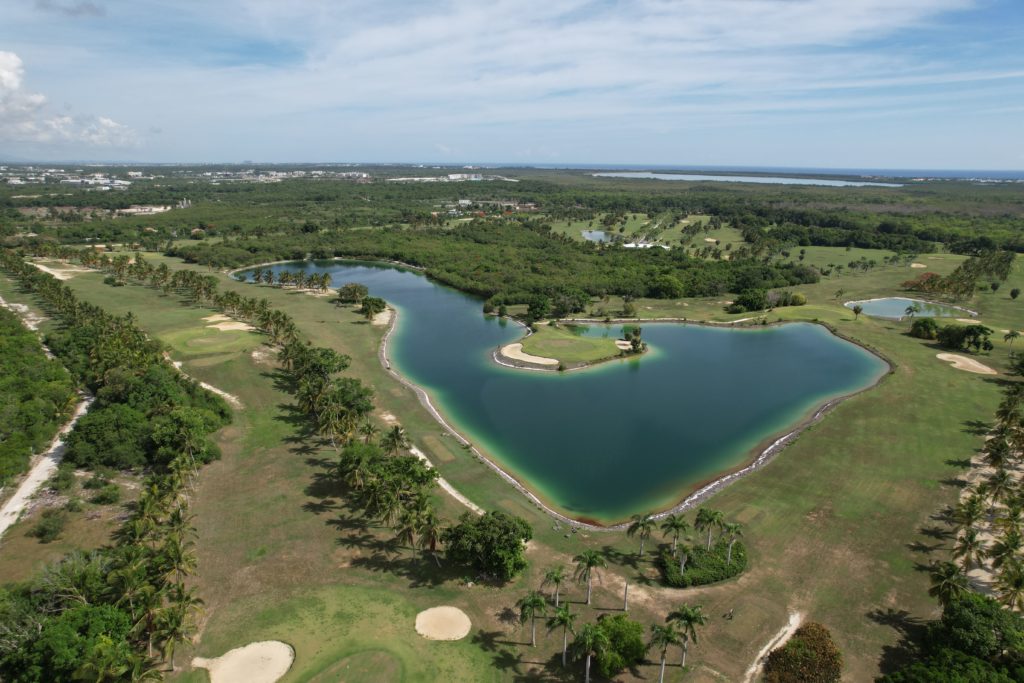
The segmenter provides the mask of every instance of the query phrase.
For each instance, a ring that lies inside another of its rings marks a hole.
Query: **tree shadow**
[[[923,535],[938,540],[948,540],[953,538],[954,534],[950,529],[937,526],[932,526],[928,527],[920,527],[919,532]]]
[[[867,613],[867,617],[876,623],[893,629],[899,634],[899,639],[895,645],[885,645],[879,660],[879,669],[883,675],[891,673],[911,663],[920,657],[920,648],[924,641],[927,630],[927,622],[912,616],[905,610],[883,609],[877,608]]]
[[[962,468],[966,469],[974,467],[974,463],[969,459],[948,459],[944,461],[946,465]]]
[[[916,541],[906,544],[906,547],[913,552],[925,554],[929,554],[945,546],[945,543],[941,542],[931,545],[926,544],[920,541]]]
[[[991,424],[981,420],[968,420],[963,423],[964,427],[962,430],[963,432],[977,436],[984,436],[991,431]]]

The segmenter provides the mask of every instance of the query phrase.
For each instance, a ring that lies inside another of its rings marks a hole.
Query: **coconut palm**
[[[365,420],[359,427],[359,433],[364,439],[364,443],[370,443],[380,433],[380,429],[369,420]]]
[[[962,562],[962,568],[964,572],[968,572],[986,556],[986,547],[984,542],[980,537],[976,529],[970,528],[964,531],[957,539],[954,547],[952,557]]]
[[[710,551],[712,542],[712,533],[715,528],[721,526],[724,521],[724,516],[722,512],[703,507],[698,510],[695,522],[695,526],[698,531],[707,531],[707,550]]]
[[[651,639],[648,646],[649,649],[659,649],[661,653],[659,679],[659,683],[663,683],[667,657],[667,651],[672,646],[681,644],[682,636],[675,624],[670,622],[665,625],[661,625],[655,624],[651,626]]]
[[[436,512],[432,507],[428,507],[426,511],[419,517],[419,525],[416,532],[419,536],[419,546],[421,549],[429,552],[439,567],[442,565],[437,554],[437,546],[444,528],[444,524],[438,516]]]
[[[412,444],[405,430],[400,425],[396,425],[389,429],[381,440],[381,446],[387,455],[394,455],[401,451],[410,449]]]
[[[1024,606],[1024,567],[1019,560],[1006,563],[997,576],[996,587],[1000,602],[1014,610],[1021,610]]]
[[[591,605],[592,583],[595,574],[600,582],[600,576],[597,572],[597,568],[605,568],[607,565],[606,561],[602,554],[595,550],[587,550],[574,557],[574,561],[576,565],[575,577],[578,582],[587,584],[587,595],[586,604]]]
[[[984,494],[988,496],[991,502],[990,513],[994,510],[994,506],[1004,501],[1013,491],[1015,487],[1015,483],[1011,474],[1005,469],[997,469],[992,475],[987,478],[983,485]]]
[[[700,605],[690,607],[684,604],[667,615],[666,622],[677,626],[680,634],[680,643],[682,652],[681,667],[685,667],[689,644],[691,642],[695,644],[698,642],[697,627],[707,624],[707,618]]]
[[[536,617],[546,615],[547,606],[547,602],[542,594],[537,591],[532,591],[515,603],[520,611],[520,622],[524,625],[527,621],[531,622],[531,646],[536,648]]]
[[[1018,529],[1011,529],[995,541],[989,549],[987,555],[992,561],[991,563],[993,567],[998,569],[1005,564],[1015,561],[1018,554],[1024,546],[1024,537]]]
[[[942,605],[946,606],[955,598],[966,592],[968,585],[967,579],[958,566],[951,562],[934,562],[930,571],[931,586],[928,592],[930,596],[937,598]]]
[[[631,537],[635,535],[639,537],[640,543],[639,556],[643,557],[645,542],[650,536],[655,526],[655,521],[650,513],[642,515],[633,515],[632,520],[627,529],[627,536]]]
[[[576,635],[572,646],[574,659],[585,658],[585,683],[589,683],[591,658],[600,654],[610,646],[609,639],[603,630],[597,624],[585,624]]]
[[[664,535],[672,537],[672,550],[673,554],[676,552],[679,538],[683,534],[690,530],[691,526],[687,520],[682,515],[673,513],[666,516],[662,522],[661,529]]]
[[[1020,332],[1016,330],[1009,330],[1004,336],[1004,341],[1012,345],[1013,341],[1014,341],[1020,337]]]
[[[863,308],[860,304],[856,304],[852,309],[855,315],[855,319],[859,319],[859,315],[863,312]]]
[[[566,580],[566,572],[564,566],[560,564],[546,570],[541,586],[550,585],[554,587],[554,602],[556,609],[559,605],[560,591],[560,585]]]
[[[742,531],[742,526],[738,523],[725,523],[723,526],[723,532],[728,539],[727,560],[727,564],[731,565],[731,559],[733,548],[735,544],[743,534]]]
[[[557,608],[554,614],[548,618],[547,623],[549,631],[556,629],[560,627],[563,629],[563,639],[562,662],[564,668],[567,664],[568,640],[569,633],[575,633],[574,628],[574,622],[578,615],[574,614],[570,611],[570,607],[568,604],[561,607]]]
[[[973,527],[981,520],[985,513],[983,497],[977,493],[973,493],[966,498],[960,501],[954,509],[951,516],[958,529],[968,529]]]

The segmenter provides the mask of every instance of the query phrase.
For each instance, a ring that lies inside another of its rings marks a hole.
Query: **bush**
[[[29,533],[32,536],[38,539],[42,543],[49,543],[57,539],[63,531],[67,520],[66,516],[61,510],[49,509],[43,512],[41,519]]]
[[[647,650],[644,640],[644,626],[638,622],[630,620],[625,614],[617,614],[613,616],[603,615],[598,619],[598,627],[607,637],[609,644],[607,648],[599,652],[596,659],[597,669],[603,677],[611,678],[624,669],[631,667],[643,661]]]
[[[916,318],[912,323],[909,335],[916,338],[931,340],[937,339],[939,328],[934,319],[926,317],[924,318]]]
[[[527,564],[523,545],[532,538],[532,529],[526,520],[498,511],[491,511],[479,517],[467,512],[462,515],[458,524],[445,530],[441,539],[446,548],[446,555],[456,562],[468,565],[480,572],[507,581],[523,570]]]
[[[89,490],[99,490],[111,482],[107,472],[97,471],[88,479],[83,484],[83,488]]]
[[[764,673],[764,683],[832,683],[840,681],[842,668],[842,655],[827,629],[819,623],[810,622],[801,626],[787,643],[769,654],[765,664]]]
[[[68,512],[80,512],[83,508],[83,504],[80,498],[75,497],[69,499],[64,508]]]
[[[976,352],[983,350],[991,350],[992,346],[989,337],[994,331],[984,325],[976,324],[964,326],[951,324],[941,327],[937,333],[937,340],[943,346],[951,350],[964,351],[972,349]]]
[[[720,538],[709,552],[703,545],[694,546],[687,548],[688,556],[684,572],[680,574],[678,558],[667,549],[663,550],[658,560],[658,565],[662,575],[662,581],[669,586],[681,588],[704,585],[721,581],[737,576],[747,567],[747,557],[743,543],[739,540],[733,545],[731,563],[727,563],[728,551],[728,541]]]
[[[49,487],[55,491],[61,492],[70,490],[74,484],[76,480],[74,468],[70,463],[62,463],[58,468],[56,473],[49,479]]]
[[[95,504],[104,505],[114,504],[120,501],[121,497],[121,491],[117,484],[109,483],[100,488],[97,492],[89,501]]]

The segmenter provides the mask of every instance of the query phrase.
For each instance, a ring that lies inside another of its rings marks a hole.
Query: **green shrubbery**
[[[630,619],[624,613],[615,615],[602,615],[599,619],[597,625],[608,641],[608,647],[599,650],[596,659],[597,668],[603,677],[611,678],[621,671],[644,661],[647,650],[644,638],[644,625]]]
[[[764,683],[834,683],[840,681],[842,670],[842,655],[832,638],[830,632],[821,624],[810,622],[799,627],[791,638],[781,647],[772,651],[767,658],[764,669]]]
[[[695,546],[681,549],[687,556],[684,571],[680,572],[678,559],[667,549],[662,550],[658,560],[663,582],[667,585],[682,588],[710,584],[731,578],[741,573],[746,568],[747,558],[744,545],[739,541],[735,542],[732,549],[731,562],[727,561],[729,544],[728,539],[720,538],[709,551],[703,546]]]
[[[909,335],[916,338],[931,340],[937,339],[939,327],[933,318],[927,317],[923,318],[916,318],[912,323]]]
[[[525,520],[500,511],[491,511],[481,516],[466,512],[460,518],[458,524],[445,530],[441,537],[448,557],[456,562],[467,565],[480,572],[495,577],[501,581],[508,581],[525,568],[527,564],[524,544],[532,538],[532,528]]]
[[[49,543],[57,539],[64,530],[67,520],[66,514],[63,511],[54,509],[48,509],[43,512],[40,520],[36,525],[28,534],[38,539],[42,543]]]

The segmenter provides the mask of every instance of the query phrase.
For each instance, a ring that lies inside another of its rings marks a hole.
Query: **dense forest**
[[[74,383],[68,373],[58,361],[47,357],[37,335],[24,327],[17,314],[0,307],[0,485],[6,484],[11,478],[25,470],[32,455],[40,452],[48,445],[60,426],[69,416],[76,399]]]

